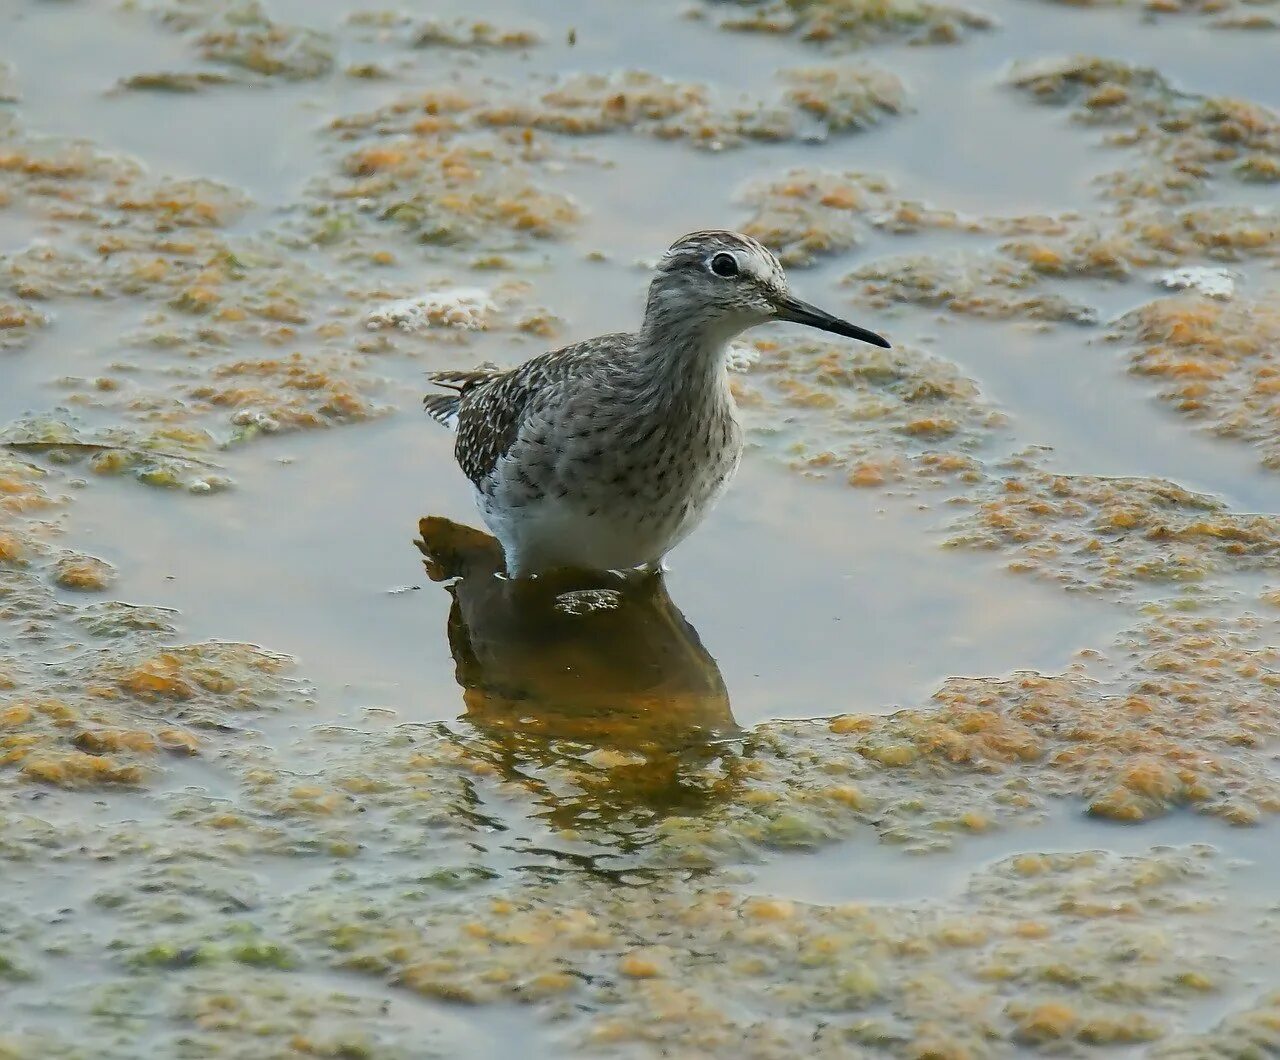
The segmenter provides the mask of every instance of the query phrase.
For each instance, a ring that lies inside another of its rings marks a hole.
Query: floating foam
[[[419,331],[442,327],[463,330],[483,330],[487,328],[490,316],[497,308],[487,291],[477,288],[449,288],[383,304],[370,312],[366,319],[366,325],[371,329],[394,327],[407,332]]]
[[[1191,266],[1172,270],[1160,276],[1158,281],[1166,288],[1179,290],[1186,289],[1193,290],[1208,297],[1225,300],[1234,297],[1237,274],[1224,268],[1207,266]]]

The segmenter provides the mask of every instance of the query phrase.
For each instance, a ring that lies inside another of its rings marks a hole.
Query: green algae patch
[[[1125,858],[1094,852],[1010,857],[971,877],[959,898],[930,903],[816,905],[705,884],[687,890],[660,883],[620,890],[590,876],[511,887],[487,902],[439,905],[414,917],[406,907],[369,920],[358,903],[299,904],[297,926],[311,947],[341,933],[338,966],[383,978],[410,994],[483,1005],[510,999],[527,1001],[571,1031],[579,1049],[693,1047],[703,1056],[730,1055],[749,1045],[755,1056],[791,1056],[794,1029],[803,1028],[816,1056],[837,1056],[870,1045],[891,1056],[920,1056],[946,1027],[945,1040],[971,1048],[1009,1048],[1039,1034],[1081,1043],[1167,1039],[1197,994],[1182,985],[1195,975],[1229,976],[1229,954],[1247,948],[1245,939],[1218,926],[1240,915],[1219,899],[1223,869],[1207,847]]]
[[[29,684],[0,697],[0,767],[26,781],[75,788],[108,784],[141,785],[168,772],[183,759],[198,756],[239,727],[228,719],[271,710],[287,696],[286,661],[246,645],[212,643],[201,645],[179,645],[160,650],[144,647],[103,652],[84,651],[72,672],[49,677],[41,684]],[[155,636],[151,630],[134,636]]]
[[[926,232],[955,232],[984,235],[1059,235],[1068,232],[1075,215],[1059,218],[1042,215],[999,217],[972,216],[900,197],[885,177],[860,172],[794,168],[781,176],[748,184],[738,199],[752,210],[742,230],[768,245],[788,267],[809,265],[825,255],[838,254],[859,243],[864,229],[870,228],[898,235]]]
[[[855,70],[833,65],[784,70],[778,75],[782,86],[771,96],[725,96],[704,84],[671,80],[640,69],[607,74],[583,73],[563,77],[544,87],[535,85],[522,91],[482,93],[440,89],[401,99],[374,112],[344,117],[333,123],[336,130],[348,138],[370,129],[384,137],[411,134],[420,140],[448,142],[484,129],[516,130],[523,136],[522,153],[526,159],[539,159],[539,150],[528,139],[536,131],[570,138],[627,132],[686,142],[695,147],[718,151],[753,141],[777,142],[859,131],[903,111],[906,93],[898,77],[871,66]],[[348,165],[367,170],[392,168],[398,161],[391,152],[404,145],[394,144],[386,155],[374,154]]]
[[[1276,414],[1277,397],[1280,393],[1280,316],[1273,303],[1264,298],[1227,303],[1190,294],[1155,300],[1122,318],[1108,337],[1130,345],[1129,368],[1137,376],[1157,383],[1159,399],[1218,435],[1254,446],[1264,467],[1280,471],[1280,427]]]
[[[58,558],[52,569],[52,575],[56,584],[61,588],[84,592],[99,592],[108,588],[115,579],[116,569],[110,564],[100,558],[73,553],[66,553]]]
[[[1073,107],[1072,118],[1080,123],[1108,130],[1103,140],[1108,146],[1131,149],[1137,155],[1133,165],[1098,178],[1107,196],[1120,202],[1182,202],[1202,195],[1211,178],[1247,176],[1237,166],[1256,168],[1280,157],[1280,118],[1268,108],[1245,100],[1207,97],[1177,90],[1157,71],[1113,60],[1081,56],[1017,65],[1009,78],[1013,87],[1038,103]]]
[[[760,443],[804,473],[842,475],[850,485],[861,487],[900,485],[910,488],[977,481],[982,469],[976,457],[1006,425],[1004,416],[982,394],[978,386],[949,361],[911,348],[852,350],[819,342],[759,340],[750,345],[754,355],[742,375],[734,377],[735,392]]]
[[[917,45],[952,44],[973,32],[990,28],[995,24],[989,17],[975,10],[922,0],[747,0],[738,3],[709,5],[719,14],[718,25],[729,31],[792,35],[806,43],[844,49],[901,41]]]
[[[93,987],[87,999],[74,1005],[94,1028],[95,1055],[187,1055],[203,1057],[230,1054],[250,1060],[268,1060],[284,1055],[352,1060],[404,1060],[455,1056],[462,1043],[444,1021],[420,1013],[410,1017],[389,1012],[386,1003],[372,994],[301,977],[291,981],[275,973],[248,968],[230,969],[222,965],[196,964],[141,973],[128,981]],[[49,1057],[65,1060],[89,1055],[70,1039],[32,1034],[0,1039],[0,1047],[12,1050],[2,1055],[22,1060]]]
[[[668,735],[653,718],[645,730],[605,712],[523,722],[504,716],[478,685],[464,724],[402,727],[361,738],[359,757],[326,763],[305,790],[263,774],[254,799],[276,814],[340,823],[360,814],[365,838],[401,843],[402,827],[461,837],[471,828],[495,827],[509,813],[526,818],[571,865],[623,879],[679,869],[713,870],[869,838],[921,854],[963,844],[965,837],[1040,821],[1060,803],[1101,818],[1134,824],[1186,809],[1238,825],[1260,822],[1280,810],[1280,794],[1267,761],[1278,737],[1275,619],[1182,614],[1173,603],[1102,651],[1087,652],[1063,674],[948,679],[927,704],[885,716],[848,714],[828,719],[763,724],[731,740],[667,717]],[[417,878],[414,892],[425,896],[441,889],[438,879]],[[494,878],[468,869],[461,876],[469,889]]]
[[[904,110],[905,93],[900,81],[891,74],[872,67],[856,70],[835,66],[783,70],[781,94],[773,99],[723,100],[704,85],[674,82],[643,71],[629,71],[613,75],[580,74],[560,82],[532,105],[482,106],[474,118],[481,125],[523,127],[570,135],[593,135],[624,130],[645,133],[665,140],[684,140],[695,146],[718,150],[752,141],[782,141],[798,139],[804,131],[804,118],[828,134],[862,130]]]
[[[449,21],[433,20],[424,23],[414,31],[412,42],[414,47],[421,48],[440,47],[472,51],[499,50],[522,50],[535,46],[541,42],[540,34],[530,29],[500,26],[490,22],[479,20],[454,19]]]
[[[1273,261],[1280,252],[1280,217],[1266,208],[1222,205],[1179,208],[1138,207],[1121,216],[959,220],[950,211],[906,209],[909,222],[899,229],[905,233],[927,226],[976,234],[1027,233],[999,245],[995,252],[958,250],[878,258],[848,274],[842,282],[856,289],[862,303],[884,308],[905,304],[993,321],[1029,320],[1039,324],[1070,323],[1089,326],[1099,322],[1098,310],[1070,295],[1060,281],[1094,280],[1110,284],[1126,283],[1155,269],[1209,262]],[[812,208],[787,204],[753,218],[749,225],[784,242],[793,256],[838,250],[854,222],[827,226],[815,220]]]
[[[952,524],[947,545],[1001,551],[1009,557],[1009,569],[1055,580],[1069,588],[1092,592],[1130,593],[1143,583],[1199,582],[1219,578],[1232,571],[1267,569],[1280,558],[1280,519],[1270,515],[1233,513],[1221,501],[1162,480],[1054,474],[1017,459],[1006,469],[1014,472],[969,495],[963,502],[970,510]]]
[[[1265,1055],[1280,1048],[1280,992],[1270,992],[1223,1018],[1213,1028],[1200,1033],[1188,1034],[1178,1041],[1163,1043],[1152,1049],[1150,1055],[1161,1060],[1195,1060],[1200,1057]]]
[[[565,235],[579,220],[579,208],[565,195],[541,189],[533,183],[523,150],[499,139],[454,145],[430,137],[391,141],[385,146],[354,151],[344,162],[345,174],[327,190],[338,203],[358,199],[364,209],[373,208],[378,220],[393,226],[420,243],[444,247],[491,245],[496,231],[518,244],[530,239],[547,239]]]
[[[738,198],[751,211],[742,228],[775,249],[788,266],[812,264],[823,257],[848,253],[874,231],[894,235],[960,236],[982,246],[882,256],[845,275],[842,283],[856,291],[859,303],[881,308],[912,306],[987,320],[1032,322],[1039,326],[1066,323],[1094,325],[1099,311],[1076,295],[1067,282],[1090,280],[1114,285],[1153,275],[1151,270],[1209,263],[1272,261],[1280,250],[1280,220],[1271,209],[1239,205],[1164,206],[1141,203],[1110,213],[1003,216],[968,215],[949,208],[903,199],[884,178],[868,173],[794,169],[783,176],[746,185]],[[1007,237],[992,250],[988,236]]]
[[[11,652],[17,662],[27,657],[33,644],[56,656],[18,680],[8,667],[0,689],[0,784],[14,781],[75,789],[108,786],[140,787],[205,750],[207,741],[235,729],[227,717],[268,711],[294,695],[287,673],[289,660],[250,646],[225,643],[159,646],[175,632],[168,611],[111,601],[82,605],[72,600],[81,593],[105,591],[115,572],[106,562],[58,548],[52,519],[68,502],[49,487],[57,477],[0,450],[0,548],[8,562],[0,562],[0,619],[19,632]],[[54,588],[80,590],[62,600]]]
[[[872,1048],[891,1056],[916,1056],[945,1040],[1000,1046],[1181,1041],[1179,1028],[1200,996],[1236,989],[1258,910],[1221,898],[1230,870],[1210,849],[1158,850],[1134,858],[1096,852],[1015,855],[972,875],[958,895],[923,902],[819,904],[752,888],[735,866],[842,845],[884,842],[922,855],[1043,818],[1057,799],[1099,816],[1134,822],[1188,808],[1242,824],[1280,810],[1267,758],[1276,739],[1274,623],[1169,614],[1127,634],[1116,646],[1113,673],[951,680],[928,706],[891,715],[766,724],[726,740],[688,729],[627,728],[612,717],[526,721],[473,694],[466,718],[452,725],[302,726],[281,742],[244,738],[241,724],[300,701],[286,660],[244,644],[174,645],[144,616],[121,647],[83,654],[64,676],[9,702],[0,720],[36,754],[59,748],[141,771],[133,780],[41,781],[100,792],[113,784],[148,794],[152,814],[104,827],[11,814],[0,831],[0,851],[33,871],[95,867],[84,917],[52,928],[42,945],[103,970],[71,1005],[76,1019],[122,1054],[145,1055],[139,1036],[172,1026],[188,1040],[249,1056],[368,1047],[370,1056],[423,1055],[402,1005],[521,1003],[558,1024],[574,1051],[695,1044],[701,1054],[791,1055],[797,1026],[829,1056]],[[154,782],[194,755],[220,776],[219,796]],[[910,393],[911,373],[893,359],[866,367],[864,376]],[[46,957],[23,934],[15,962],[43,978]],[[15,1055],[61,1055],[49,1039],[26,1038]],[[69,638],[80,625],[55,611],[50,628]]]
[[[1266,31],[1280,29],[1280,12],[1275,11],[1276,0],[1177,0],[1048,0],[1054,3],[1075,8],[1131,8],[1145,20],[1157,22],[1168,17],[1192,17],[1204,19],[1209,28],[1223,30]]]
[[[906,255],[877,260],[848,274],[843,282],[858,289],[860,302],[883,308],[905,303],[982,319],[1003,320],[1023,318],[1038,322],[1089,325],[1097,323],[1097,312],[1089,306],[1038,288],[1034,272],[1018,262],[994,255],[973,255],[956,253],[941,255]]]
[[[5,434],[8,444],[59,458],[85,459],[96,475],[129,473],[145,484],[211,494],[230,484],[199,455],[212,448],[278,432],[362,422],[385,414],[389,409],[373,397],[381,382],[365,370],[368,350],[351,348],[353,308],[384,293],[382,283],[300,263],[280,235],[228,238],[224,229],[241,219],[250,201],[241,191],[210,180],[154,178],[132,163],[77,143],[29,137],[16,128],[0,146],[0,183],[23,209],[60,227],[58,237],[0,258],[0,279],[25,301],[5,313],[12,326],[0,330],[3,340],[29,346],[48,319],[25,306],[84,301],[121,303],[122,319],[134,305],[144,307],[124,342],[135,359],[114,361],[103,375],[58,380],[66,404],[101,422],[105,412],[113,424],[89,433],[47,416],[16,424]]]
[[[159,25],[184,37],[201,60],[218,65],[229,66],[247,79],[262,80],[277,78],[288,81],[314,80],[328,75],[334,68],[334,43],[331,36],[309,28],[275,22],[257,0],[247,0],[229,5],[201,0],[162,1],[146,6]],[[140,75],[151,78],[164,75]]]
[[[34,331],[48,325],[48,317],[27,302],[0,302],[0,351],[16,350],[27,343]]]
[[[116,428],[88,433],[73,423],[49,417],[28,419],[11,425],[0,433],[0,446],[13,452],[44,458],[54,465],[81,466],[96,475],[107,477],[128,474],[143,484],[160,487],[183,488],[194,494],[229,488],[231,480],[218,473],[218,466],[200,456],[212,447],[214,438],[206,433],[179,428],[162,428],[146,433],[138,429]],[[99,568],[97,580],[105,586],[112,573]],[[68,574],[68,581],[73,583],[78,579],[74,572]],[[75,588],[84,586],[69,584],[63,587]],[[55,580],[62,581],[55,570]]]
[[[189,94],[199,92],[209,88],[233,84],[237,83],[236,79],[229,75],[207,71],[193,72],[167,71],[158,71],[131,75],[120,80],[117,87],[124,90]]]

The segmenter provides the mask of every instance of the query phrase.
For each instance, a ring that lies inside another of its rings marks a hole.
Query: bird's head
[[[768,249],[751,237],[728,231],[700,231],[684,235],[671,246],[660,261],[649,291],[645,325],[662,330],[687,330],[705,334],[724,342],[747,329],[771,321],[790,321],[888,348],[889,342],[877,334],[840,319],[791,295],[782,265]]]

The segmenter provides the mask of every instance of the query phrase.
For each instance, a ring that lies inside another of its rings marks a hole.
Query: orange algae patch
[[[171,728],[165,728],[156,731],[155,738],[160,747],[169,752],[188,755],[198,754],[200,745],[196,737],[188,731]]]
[[[661,876],[626,893],[595,877],[509,885],[498,920],[475,921],[475,902],[400,902],[372,917],[360,903],[322,906],[321,938],[338,966],[437,996],[479,1004],[525,998],[575,1021],[580,1040],[594,1046],[622,1043],[712,1057],[795,1055],[796,1027],[812,1028],[815,1056],[858,1055],[886,1033],[871,1011],[892,1008],[897,1044],[977,1057],[1027,1044],[1139,1040],[1169,1032],[1139,1013],[1149,1009],[1181,1015],[1192,987],[1178,978],[1199,965],[1222,966],[1229,914],[1203,898],[1223,876],[1205,847],[1127,858],[1105,853],[1043,855],[1044,872],[1031,878],[1017,873],[1007,859],[972,875],[958,896],[920,901],[829,906],[733,895],[715,886],[684,888]],[[661,945],[579,945],[583,932],[614,939],[661,938]],[[787,902],[787,918],[759,920],[751,912],[761,903]],[[1057,930],[1019,933],[1034,910]],[[856,1017],[832,1027],[831,1012],[850,1012]],[[1052,983],[1058,996],[1027,998]],[[572,985],[572,1009],[557,1006]],[[1168,939],[1152,938],[1166,926]]]
[[[0,724],[9,727],[19,727],[25,725],[33,719],[34,713],[31,707],[25,704],[16,704],[0,710]]]
[[[827,797],[858,810],[869,808],[871,800],[857,787],[850,785],[839,785],[828,789],[823,792]]]
[[[849,349],[818,342],[764,340],[753,344],[758,355],[734,384],[750,426],[760,428],[769,446],[784,454],[791,466],[806,472],[840,471],[851,487],[870,488],[902,484],[910,491],[971,477],[980,465],[964,451],[978,449],[1005,418],[987,403],[976,385],[951,363],[916,350]]]
[[[112,651],[80,652],[78,669],[73,671],[75,690],[55,698],[34,689],[23,699],[0,703],[0,765],[11,767],[13,778],[70,788],[91,788],[102,785],[139,786],[158,773],[181,767],[171,759],[162,767],[166,755],[181,759],[201,753],[202,740],[169,718],[177,717],[215,732],[227,729],[218,715],[228,709],[238,710],[267,707],[283,690],[275,678],[288,662],[245,645],[225,644],[185,645],[141,655],[129,640],[134,633],[162,629],[145,609],[110,602],[80,609],[95,636],[112,636]],[[158,713],[121,692],[161,706]]]
[[[97,755],[127,751],[143,754],[154,754],[158,749],[156,738],[150,733],[138,730],[110,729],[84,730],[75,736],[72,741],[76,747],[88,754]]]
[[[211,642],[204,644],[182,645],[127,663],[109,662],[102,667],[104,675],[112,675],[118,687],[143,699],[180,701],[189,700],[204,692],[223,697],[222,704],[237,709],[259,705],[255,700],[258,688],[269,678],[284,672],[290,664],[286,658],[243,644]]]
[[[918,254],[885,258],[857,269],[841,282],[858,288],[860,301],[881,309],[900,304],[918,305],[982,319],[1007,320],[1022,318],[1049,323],[1095,324],[1097,314],[1091,307],[1036,288],[1037,272],[1015,258],[992,254],[978,256],[952,252],[937,254]]]
[[[174,308],[186,312],[199,314],[208,312],[218,305],[221,300],[221,295],[210,287],[202,286],[193,286],[180,291],[171,299],[169,304]]]
[[[26,556],[26,549],[22,541],[15,535],[9,532],[0,531],[0,562],[14,564],[22,563]]]
[[[783,723],[758,728],[757,735],[794,748],[813,776],[797,768],[748,771],[728,819],[752,835],[751,813],[766,814],[811,843],[847,832],[854,822],[873,825],[882,837],[928,850],[948,832],[997,830],[1014,818],[1039,812],[1050,798],[1071,798],[1094,815],[1129,822],[1148,820],[1184,806],[1234,824],[1251,824],[1280,811],[1280,787],[1266,762],[1280,735],[1276,672],[1280,651],[1267,642],[1275,623],[1248,616],[1230,621],[1170,613],[1125,636],[1119,648],[1131,662],[1105,684],[1073,672],[1057,676],[1024,674],[1011,678],[948,679],[935,695],[933,710],[903,710],[885,717],[845,715],[824,723],[832,741],[825,745],[801,726]],[[856,786],[832,786],[832,774],[856,780]]]
[[[51,177],[61,179],[84,177],[92,172],[99,159],[90,150],[80,147],[67,148],[63,153],[42,157],[24,150],[0,151],[0,171],[18,172],[28,176]]]
[[[881,465],[864,461],[856,465],[849,474],[847,481],[852,486],[863,488],[882,486],[886,481],[885,470]]]
[[[112,565],[94,557],[74,555],[61,557],[54,565],[52,570],[54,582],[62,588],[85,592],[99,592],[108,588],[115,578],[115,570]]]
[[[866,127],[902,109],[903,88],[895,76],[875,69],[832,66],[784,72],[782,87],[770,95],[743,100],[722,99],[705,85],[677,82],[640,69],[607,74],[581,73],[563,77],[551,88],[534,96],[527,94],[473,100],[458,94],[445,99],[438,92],[399,100],[368,114],[350,116],[337,120],[332,127],[348,138],[370,131],[384,137],[408,133],[420,138],[417,142],[397,141],[392,147],[370,147],[348,160],[348,173],[366,178],[392,170],[407,176],[414,155],[424,158],[461,132],[491,129],[519,129],[519,138],[494,147],[520,163],[539,160],[554,148],[534,137],[534,131],[573,137],[625,132],[686,141],[693,147],[718,150],[752,140],[779,141],[797,139],[806,118],[836,132]],[[445,177],[475,176],[468,166]],[[382,151],[406,152],[408,159],[378,155]],[[468,145],[457,148],[457,158],[474,149]]]
[[[336,200],[361,199],[379,203],[379,217],[429,243],[444,245],[482,244],[492,239],[495,232],[517,232],[539,238],[553,238],[566,232],[577,221],[580,211],[569,197],[541,189],[532,182],[531,166],[518,149],[504,142],[451,144],[430,135],[401,138],[392,145],[366,147],[352,153],[345,162],[343,175],[330,190]],[[369,121],[398,128],[402,121],[397,114],[370,115]]]
[[[191,685],[182,675],[182,660],[174,654],[163,653],[145,661],[126,674],[120,681],[120,686],[125,690],[140,697],[149,699],[162,698],[182,700],[191,698],[194,693]]]
[[[139,767],[132,765],[120,765],[108,758],[100,755],[79,753],[67,753],[27,759],[21,770],[22,775],[29,780],[67,787],[78,787],[102,784],[136,785],[142,782],[143,772]]]
[[[1011,569],[1034,573],[1086,591],[1125,592],[1139,583],[1201,581],[1225,570],[1267,566],[1280,557],[1280,519],[1265,515],[1241,515],[1229,512],[1221,502],[1162,480],[1052,474],[1019,465],[1017,477],[1005,478],[1001,490],[983,499],[978,493],[973,510],[953,524],[948,545],[1007,551]]]
[[[860,241],[864,225],[899,234],[933,230],[1003,235],[1060,233],[1066,230],[1064,223],[1048,216],[970,217],[949,210],[935,209],[899,197],[886,179],[862,172],[795,168],[778,177],[748,185],[741,198],[753,211],[741,229],[768,245],[787,266],[811,265],[817,258],[847,249]],[[810,72],[819,82],[828,75],[824,70]]]
[[[360,391],[369,381],[351,378],[344,370],[349,365],[340,358],[310,358],[295,353],[286,358],[235,362],[218,366],[213,373],[214,382],[199,385],[189,390],[189,396],[206,403],[213,408],[228,408],[241,411],[233,414],[232,423],[245,429],[246,434],[329,427],[335,424],[364,421],[382,414],[385,410]]]
[[[415,47],[437,46],[473,50],[502,49],[526,49],[539,43],[540,37],[531,30],[505,28],[482,21],[473,22],[460,18],[448,22],[430,21],[418,30],[414,42]]]
[[[1135,671],[1143,695],[1130,697],[1119,710],[1115,698],[1067,678],[1024,678],[1016,682],[950,680],[937,697],[951,711],[973,702],[999,704],[1010,719],[1018,719],[1050,757],[1052,782],[1046,790],[1073,790],[1088,795],[1090,813],[1134,822],[1163,814],[1175,806],[1189,804],[1234,821],[1244,805],[1272,806],[1277,786],[1234,756],[1242,734],[1265,743],[1280,734],[1280,716],[1255,708],[1259,682],[1247,663],[1276,655],[1275,650],[1248,647],[1250,632],[1195,619],[1168,618],[1147,630],[1148,641]],[[1188,630],[1201,629],[1208,638],[1195,648],[1178,653],[1188,664],[1161,678],[1157,669],[1167,645],[1186,643]],[[1223,792],[1223,776],[1236,777],[1231,793]],[[1243,672],[1233,678],[1223,671],[1229,666]]]
[[[867,208],[869,196],[884,186],[860,174],[833,174],[796,171],[781,179],[749,187],[744,197],[755,213],[741,226],[743,231],[767,244],[787,266],[810,264],[816,257],[852,247],[858,240],[858,229],[854,215]]]
[[[1079,1021],[1078,1013],[1066,1003],[1050,1002],[1028,1008],[1025,1004],[1011,1004],[1006,1013],[1016,1021],[1015,1038],[1028,1044],[1039,1044],[1072,1036]]]
[[[160,231],[168,231],[175,227],[218,227],[233,221],[248,204],[245,198],[230,188],[207,181],[170,181],[154,187],[134,187],[112,196],[109,200],[113,206],[125,212],[150,215]]]
[[[371,147],[357,152],[349,157],[346,164],[349,171],[356,175],[367,175],[384,170],[393,169],[403,164],[408,157],[404,151],[390,148]]]
[[[0,301],[0,350],[21,345],[31,330],[46,325],[48,321],[45,315],[38,312],[28,305]]]
[[[1015,88],[1046,104],[1077,104],[1073,116],[1083,123],[1104,126],[1112,130],[1105,143],[1139,149],[1139,163],[1101,179],[1110,196],[1129,202],[1151,199],[1177,203],[1193,196],[1211,176],[1223,173],[1248,178],[1248,171],[1231,170],[1232,162],[1280,159],[1280,115],[1245,100],[1208,98],[1177,91],[1156,71],[1120,62],[1080,56],[1018,64],[1009,78]]]
[[[971,32],[990,28],[993,24],[987,16],[975,11],[942,3],[890,0],[873,4],[850,0],[831,2],[767,0],[760,3],[735,6],[729,14],[719,19],[719,26],[732,31],[795,35],[805,42],[817,45],[830,43],[848,46],[862,46],[897,40],[918,45],[942,45],[955,43]]]
[[[1169,807],[1196,797],[1205,798],[1210,793],[1191,770],[1179,771],[1163,761],[1139,757],[1120,771],[1116,784],[1089,803],[1089,813],[1122,821],[1140,821],[1154,815],[1159,817]]]
[[[832,131],[842,131],[875,125],[883,116],[899,114],[905,104],[905,93],[901,82],[893,75],[865,65],[834,65],[788,71],[784,76],[788,86],[784,97],[801,110],[819,119]],[[840,205],[827,201],[824,205]]]
[[[1263,465],[1280,471],[1280,419],[1276,413],[1280,386],[1280,312],[1272,301],[1219,303],[1203,297],[1183,296],[1156,300],[1123,318],[1111,336],[1133,344],[1130,360],[1132,372],[1158,381],[1160,399],[1207,426],[1217,434],[1259,447]]]
[[[754,899],[744,904],[743,913],[748,919],[767,921],[778,921],[787,920],[795,915],[796,908],[793,902],[777,899]]]
[[[618,964],[618,969],[621,974],[633,979],[646,979],[658,977],[664,975],[664,964],[661,959],[644,951],[635,951],[622,957]]]

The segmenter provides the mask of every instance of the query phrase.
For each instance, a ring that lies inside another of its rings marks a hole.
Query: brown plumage
[[[506,455],[514,445],[530,404],[545,405],[561,398],[560,387],[574,378],[575,371],[591,358],[618,349],[614,342],[628,337],[619,335],[602,337],[540,355],[506,372],[488,364],[469,371],[449,371],[430,374],[427,381],[455,392],[447,395],[429,395],[423,399],[424,408],[437,421],[457,428],[455,455],[465,474],[478,489],[483,489],[485,481],[495,470],[499,458]]]

